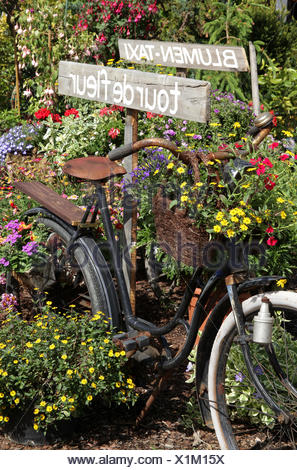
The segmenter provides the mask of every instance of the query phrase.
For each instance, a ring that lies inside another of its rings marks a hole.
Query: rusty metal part
[[[121,166],[111,161],[107,157],[89,156],[87,157],[79,158],[70,160],[66,162],[63,168],[63,172],[69,175],[88,180],[97,181],[102,180],[109,179],[113,177],[126,174],[126,170]]]
[[[247,278],[247,274],[244,270],[243,272],[233,273],[232,274],[225,277],[225,282],[226,286],[229,286],[238,284],[246,280]]]
[[[161,391],[163,386],[171,375],[172,375],[173,371],[169,370],[164,373],[161,377],[157,384],[154,388],[142,409],[136,419],[136,425],[139,425],[144,418],[147,414],[150,408]]]

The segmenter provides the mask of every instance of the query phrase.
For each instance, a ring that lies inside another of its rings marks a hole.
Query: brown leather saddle
[[[106,157],[88,156],[89,157],[78,158],[67,161],[63,167],[63,172],[71,176],[87,180],[100,181],[106,180],[116,176],[121,176],[127,173],[124,167],[121,166],[116,163],[111,161]]]

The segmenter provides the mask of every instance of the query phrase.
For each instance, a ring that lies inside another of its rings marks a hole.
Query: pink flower
[[[116,128],[112,128],[108,131],[108,135],[113,139],[114,139],[120,134],[120,130]]]
[[[278,147],[279,145],[279,143],[278,142],[274,142],[268,145],[269,148],[274,149]]]
[[[269,179],[271,178],[267,177],[265,180],[265,187],[267,190],[271,190],[275,187],[276,183]]]
[[[265,165],[270,167],[271,169],[273,166],[273,165],[269,159],[267,158],[265,158],[262,163]]]
[[[270,226],[266,229],[266,233],[273,233],[274,231],[274,229]]]
[[[266,166],[262,164],[258,164],[258,167],[256,171],[257,175],[260,175],[265,173]]]
[[[275,246],[277,244],[278,240],[273,236],[272,236],[267,240],[267,244],[270,246]]]
[[[279,155],[281,156],[279,157],[281,161],[285,161],[285,160],[289,159],[289,155],[287,154],[281,154],[283,155]]]

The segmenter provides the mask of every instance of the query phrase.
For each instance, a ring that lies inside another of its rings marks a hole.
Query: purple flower
[[[200,135],[196,135],[196,133],[193,137],[193,139],[196,139],[201,140],[202,138],[202,136]]]
[[[258,365],[254,367],[254,371],[256,374],[257,375],[263,375],[263,373],[264,373],[262,368],[258,363]]]
[[[20,225],[19,220],[17,219],[13,220],[11,220],[6,226],[5,224],[5,228],[9,230],[11,229],[14,230],[18,230]]]
[[[215,114],[216,113],[219,113],[219,110],[218,109],[214,109]]]
[[[238,382],[243,382],[243,381],[245,377],[245,376],[242,372],[238,372],[235,376],[235,381]]]
[[[38,251],[38,243],[33,241],[34,242],[29,242],[25,245],[22,247],[22,251],[28,254],[28,256],[30,256]]]
[[[10,245],[11,245],[15,244],[18,238],[21,238],[21,235],[16,232],[12,232],[14,233],[8,235],[3,241],[3,243],[10,243]]]
[[[6,267],[10,264],[8,260],[7,261],[4,257],[0,259],[0,264],[1,264]]]
[[[1,298],[0,307],[3,309],[8,309],[12,310],[17,304],[17,302],[16,297],[12,294],[3,293]]]

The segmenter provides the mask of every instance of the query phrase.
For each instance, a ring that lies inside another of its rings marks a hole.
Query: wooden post
[[[136,204],[132,201],[130,197],[125,197],[124,202],[124,250],[123,269],[126,283],[129,291],[132,310],[135,315],[136,308],[136,252],[137,230],[137,209]],[[125,144],[132,143],[137,141],[138,133],[138,113],[136,110],[128,108],[126,116],[124,140]],[[138,154],[136,153],[131,156],[125,158],[123,161],[124,166],[128,174],[131,173],[138,163]],[[125,177],[127,184],[132,183],[133,179],[129,176]]]
[[[259,92],[258,79],[257,66],[256,53],[255,48],[252,42],[249,42],[250,64],[251,76],[252,98],[254,112],[257,116],[260,112],[260,103]]]

